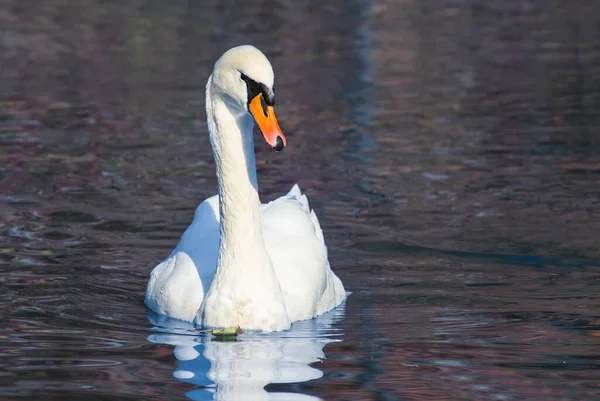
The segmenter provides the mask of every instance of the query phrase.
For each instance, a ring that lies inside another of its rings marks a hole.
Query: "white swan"
[[[274,76],[271,65],[262,52],[252,46],[239,46],[229,50],[217,61],[206,86],[206,107],[209,131],[216,164],[219,195],[207,199],[198,206],[192,223],[183,234],[179,243],[169,257],[153,269],[149,280],[145,300],[146,305],[157,313],[209,327],[230,327],[238,325],[246,329],[276,331],[289,329],[291,322],[313,318],[339,305],[347,297],[343,285],[330,268],[325,244],[318,220],[297,185],[286,195],[266,204],[261,204],[258,195],[253,138],[253,116],[267,143],[277,150],[282,150],[287,141],[280,129],[273,110],[274,96],[273,88]]]

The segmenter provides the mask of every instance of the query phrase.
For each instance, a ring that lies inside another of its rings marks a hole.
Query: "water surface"
[[[0,0],[0,397],[7,400],[144,400],[212,399],[219,385],[224,399],[251,399],[404,400],[590,400],[600,396],[600,243],[600,152],[600,36],[597,3],[530,0],[490,3],[471,1],[333,1],[326,4],[264,1],[231,2],[89,1],[85,2]],[[249,333],[237,343],[221,343],[149,316],[142,302],[149,271],[173,249],[199,202],[216,192],[216,180],[204,114],[204,85],[214,62],[230,46],[251,42],[269,55],[276,73],[277,113],[289,143],[284,153],[274,153],[257,136],[256,147],[261,196],[264,201],[287,192],[295,181],[304,189],[323,226],[333,268],[352,293],[343,309],[311,322],[300,322],[288,333],[264,336]]]

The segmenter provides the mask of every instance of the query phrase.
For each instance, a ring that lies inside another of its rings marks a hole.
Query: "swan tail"
[[[292,188],[286,196],[295,200],[300,203],[305,212],[309,214],[310,219],[315,229],[315,233],[318,238],[325,244],[324,238],[320,224],[314,210],[311,210],[310,207],[309,202],[305,194],[302,193],[297,183]]]
[[[299,184],[294,184],[294,185],[289,192],[288,191],[287,197],[292,197],[298,199],[302,196],[302,193],[298,185]]]

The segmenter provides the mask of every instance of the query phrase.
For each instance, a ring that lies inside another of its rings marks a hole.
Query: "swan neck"
[[[207,116],[209,132],[214,155],[218,182],[221,242],[220,247],[220,255],[225,251],[229,254],[242,246],[260,246],[264,249],[259,212],[260,201],[258,194],[258,188],[252,131],[254,122],[251,116],[246,112],[230,104],[217,93],[211,91],[210,78],[207,87]]]

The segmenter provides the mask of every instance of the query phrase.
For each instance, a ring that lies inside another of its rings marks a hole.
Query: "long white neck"
[[[219,268],[224,264],[226,257],[233,258],[243,261],[254,254],[262,257],[266,255],[259,212],[260,201],[259,201],[252,130],[253,126],[253,119],[247,112],[239,110],[227,103],[218,93],[213,93],[210,78],[206,91],[206,106],[209,132],[214,154],[218,181],[220,220],[220,231]]]

